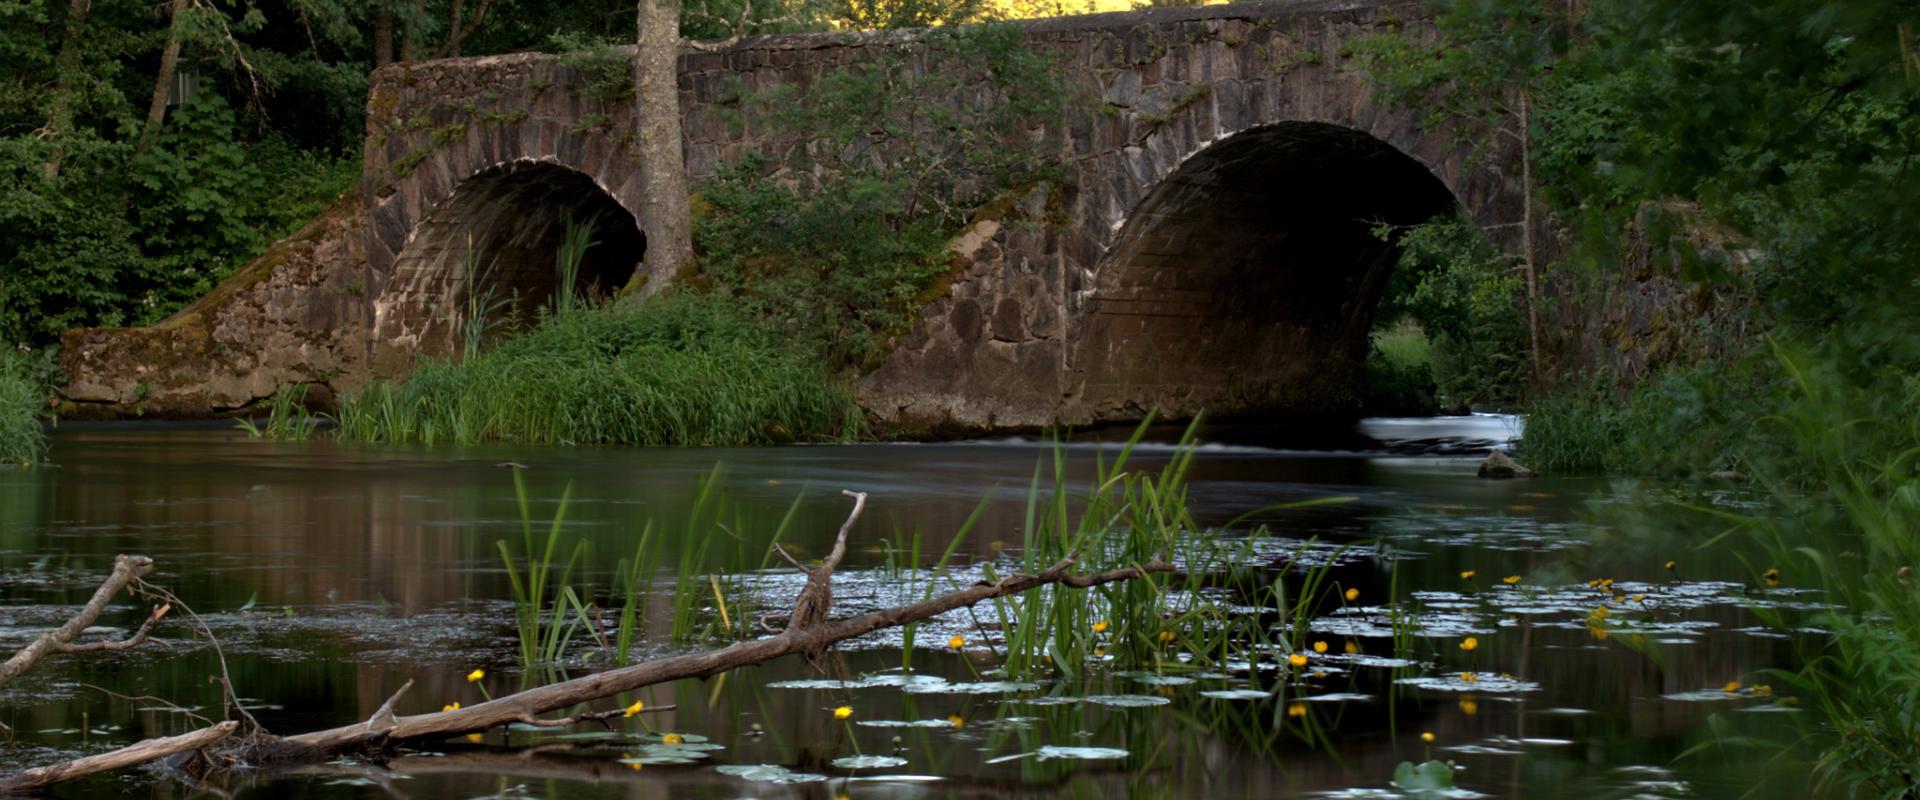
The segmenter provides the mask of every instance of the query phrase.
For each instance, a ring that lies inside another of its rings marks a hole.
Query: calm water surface
[[[1348,495],[1353,503],[1262,514],[1256,552],[1281,559],[1307,541],[1348,545],[1332,575],[1358,598],[1313,623],[1330,648],[1307,681],[1286,686],[1267,663],[1200,675],[1190,684],[1102,672],[1089,683],[985,694],[906,691],[937,677],[964,684],[995,665],[990,651],[915,653],[916,686],[904,686],[898,633],[852,644],[828,677],[795,660],[648,690],[649,726],[721,746],[693,765],[622,763],[646,752],[642,732],[491,735],[393,758],[223,779],[219,792],[264,797],[1389,797],[1395,764],[1431,757],[1456,761],[1461,797],[1806,797],[1805,774],[1763,752],[1719,751],[1675,759],[1715,735],[1788,735],[1799,712],[1778,697],[1720,691],[1729,682],[1764,683],[1763,669],[1791,665],[1792,641],[1762,625],[1755,611],[1812,602],[1790,588],[1756,588],[1738,549],[1694,549],[1719,529],[1641,513],[1651,499],[1598,479],[1478,480],[1471,457],[1434,455],[1513,435],[1510,419],[1484,416],[1463,420],[1372,420],[1356,433],[1401,444],[1388,450],[1357,435],[1315,433],[1316,451],[1279,446],[1307,438],[1284,428],[1211,428],[1194,470],[1190,501],[1207,525],[1282,501]],[[522,464],[536,519],[550,518],[570,485],[565,531],[592,544],[582,582],[604,590],[648,520],[682,520],[701,480],[718,468],[742,542],[762,543],[799,497],[788,539],[802,552],[821,554],[848,508],[840,488],[870,492],[835,608],[844,614],[904,599],[881,574],[889,543],[921,535],[923,551],[938,552],[983,496],[992,498],[977,529],[958,549],[965,571],[1010,555],[1019,541],[1028,484],[1049,447],[1029,441],[747,449],[508,448],[431,449],[253,441],[226,430],[131,427],[58,432],[48,468],[0,471],[0,636],[10,648],[85,602],[115,552],[146,553],[160,564],[152,579],[190,603],[219,637],[238,691],[269,730],[295,732],[366,719],[404,680],[416,681],[399,711],[413,714],[482,698],[463,675],[482,666],[494,696],[517,686],[508,587],[494,542],[521,533],[511,464]],[[0,769],[42,763],[196,725],[152,698],[220,716],[214,652],[177,621],[161,628],[165,642],[131,652],[52,659],[0,692],[0,720],[13,729]],[[63,785],[56,796],[195,796],[194,785],[151,772]],[[831,778],[796,785],[753,782],[720,773],[717,766],[763,764]],[[922,629],[920,643],[992,638],[962,614]],[[772,570],[744,581],[765,605],[785,605],[799,582]],[[1419,621],[1399,673],[1385,605],[1395,602]],[[903,756],[905,766],[849,772],[830,763],[854,752]],[[1655,489],[1673,499],[1740,506],[1739,496],[1678,486]],[[642,655],[668,653],[664,610],[651,612]],[[1067,449],[1082,477],[1112,446],[1080,441]],[[101,620],[109,634],[136,626],[144,609],[125,605]],[[1587,622],[1595,606],[1611,605],[1610,636],[1596,635]],[[1149,468],[1165,462],[1172,448],[1149,444],[1136,457]],[[1102,748],[1107,758],[1073,759],[1040,748]],[[829,677],[852,684],[792,689],[778,684]],[[1585,584],[1613,577],[1621,604]],[[573,655],[576,672],[599,653],[586,641]],[[856,725],[834,722],[831,707],[854,706]],[[1234,689],[1275,693],[1249,700],[1217,695]]]

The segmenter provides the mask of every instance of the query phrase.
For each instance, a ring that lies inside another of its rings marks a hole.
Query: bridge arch
[[[1370,133],[1330,122],[1292,120],[1254,126],[1212,140],[1168,168],[1125,213],[1079,294],[1067,337],[1068,401],[1085,421],[1137,418],[1150,409],[1169,416],[1249,414],[1278,409],[1338,413],[1356,408],[1374,312],[1399,252],[1375,233],[1379,225],[1414,225],[1457,207],[1454,193],[1429,165]]]
[[[478,306],[490,325],[509,320],[530,321],[542,307],[550,307],[561,283],[555,260],[570,226],[588,227],[593,244],[584,253],[570,289],[581,294],[610,296],[626,284],[640,264],[646,243],[632,210],[587,174],[553,161],[527,159],[492,165],[463,179],[416,224],[394,258],[384,287],[373,301],[373,356],[376,370],[403,375],[419,356],[455,355],[473,308]]]

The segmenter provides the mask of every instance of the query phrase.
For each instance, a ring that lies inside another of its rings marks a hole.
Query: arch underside
[[[625,285],[640,261],[646,244],[633,215],[591,179],[566,167],[542,162],[513,162],[482,172],[461,183],[417,228],[397,258],[387,288],[375,302],[375,374],[404,374],[419,356],[447,356],[458,352],[461,335],[479,307],[488,327],[530,322],[542,307],[550,307],[561,283],[555,263],[569,224],[591,224],[593,245],[586,250],[572,288],[578,295],[608,297]]]
[[[1182,418],[1200,411],[1230,416],[1276,410],[1347,413],[1357,408],[1373,314],[1398,252],[1375,233],[1379,225],[1414,225],[1454,206],[1453,195],[1425,166],[1371,135],[1328,123],[1288,122],[1252,129],[1214,143],[1189,158],[1137,204],[1101,261],[1072,345],[1073,380],[1070,399],[1092,421],[1136,418],[1149,411]]]

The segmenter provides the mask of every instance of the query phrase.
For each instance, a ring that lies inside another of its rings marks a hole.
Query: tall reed
[[[574,570],[589,551],[586,541],[575,542],[565,563],[556,571],[555,553],[561,546],[564,522],[571,494],[571,484],[563,493],[552,520],[543,537],[537,536],[530,509],[531,505],[519,467],[513,470],[522,531],[520,557],[517,562],[513,550],[504,538],[496,542],[508,577],[515,607],[523,687],[543,677],[552,678],[575,632],[586,622],[586,611],[570,581]]]

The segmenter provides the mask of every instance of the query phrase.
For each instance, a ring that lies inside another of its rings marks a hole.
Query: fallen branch
[[[72,640],[94,624],[116,595],[124,589],[130,592],[153,567],[153,561],[148,557],[136,555],[117,555],[113,570],[82,609],[59,628],[42,634],[0,666],[0,685],[14,679],[45,657],[54,654],[129,649],[146,641],[152,629],[170,609],[170,605],[159,605],[133,636],[123,641],[72,645]]]
[[[690,678],[703,678],[788,655],[819,652],[836,643],[1050,584],[1082,589],[1176,570],[1172,564],[1157,562],[1082,576],[1068,573],[1073,561],[1067,560],[1037,575],[1014,574],[993,583],[984,582],[920,602],[805,628],[792,628],[776,636],[735,644],[721,649],[665,658],[532,689],[456,710],[395,718],[393,726],[374,732],[359,724],[287,737],[280,741],[289,747],[267,750],[266,757],[322,758],[418,740],[437,740],[485,730],[657,684]]]
[[[146,740],[119,750],[19,772],[0,781],[0,792],[17,792],[39,788],[95,774],[122,769],[181,753],[208,748],[228,738],[238,726],[237,722],[227,721],[182,735]]]
[[[831,604],[830,575],[845,555],[847,535],[864,506],[866,495],[847,491],[856,504],[838,535],[832,551],[818,568],[805,569],[809,580],[796,599],[789,626],[776,636],[737,643],[720,649],[664,658],[515,693],[472,706],[411,716],[395,716],[393,710],[406,684],[365,721],[332,729],[284,737],[269,736],[255,727],[248,736],[219,753],[217,761],[258,765],[320,762],[342,754],[383,750],[402,743],[446,739],[517,723],[553,727],[610,719],[625,709],[583,713],[556,719],[544,715],[655,685],[688,678],[704,678],[794,654],[815,658],[839,642],[1049,585],[1079,589],[1177,571],[1173,565],[1159,561],[1087,575],[1072,574],[1072,555],[1038,574],[1014,574],[993,582],[985,581],[919,602],[834,621],[824,619]],[[235,722],[215,726],[231,733]],[[643,709],[662,712],[670,706]],[[148,759],[169,754],[155,751]],[[122,760],[119,767],[139,762]]]

